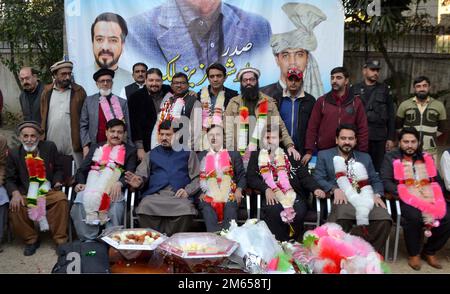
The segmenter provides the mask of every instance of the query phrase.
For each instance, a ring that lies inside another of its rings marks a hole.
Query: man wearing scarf
[[[127,127],[127,143],[132,144],[131,141],[130,121],[129,119],[127,101],[122,98],[117,96],[112,93],[113,81],[115,73],[112,69],[100,68],[93,76],[99,91],[99,92],[93,95],[86,97],[81,113],[80,124],[80,131],[81,141],[83,148],[83,157],[85,158],[89,151],[89,148],[92,143],[101,144],[106,142],[106,123],[113,118],[117,118],[123,120]]]
[[[154,229],[169,236],[176,233],[188,231],[192,222],[193,216],[197,214],[196,210],[193,204],[193,198],[199,190],[199,164],[197,156],[194,151],[176,150],[174,144],[176,135],[171,120],[165,120],[158,127],[158,137],[160,145],[148,152],[144,159],[137,168],[136,173],[126,172],[125,177],[126,182],[133,188],[141,190],[142,199],[136,210],[136,212],[139,217],[139,223],[141,227]]]
[[[33,121],[25,121],[18,126],[19,138],[22,144],[10,152],[7,161],[6,184],[5,186],[10,196],[10,213],[9,218],[15,235],[19,236],[25,243],[24,256],[32,256],[40,245],[39,234],[35,227],[34,222],[30,219],[27,205],[30,200],[26,197],[29,192],[30,177],[25,159],[26,156],[39,157],[44,161],[45,167],[45,178],[50,184],[50,189],[45,196],[46,216],[51,234],[55,243],[59,245],[67,242],[68,203],[66,195],[61,190],[63,178],[63,170],[56,146],[52,141],[42,141],[43,131],[38,123]]]

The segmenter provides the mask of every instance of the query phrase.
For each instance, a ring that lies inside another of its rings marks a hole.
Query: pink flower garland
[[[124,116],[122,110],[119,100],[117,96],[113,95],[111,98],[111,105],[113,110],[112,114],[110,105],[107,100],[104,96],[100,97],[100,102],[101,108],[105,116],[107,122],[112,119],[116,118],[122,120],[124,120]]]

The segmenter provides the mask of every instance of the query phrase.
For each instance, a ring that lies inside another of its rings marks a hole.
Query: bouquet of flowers
[[[312,257],[312,268],[314,273],[325,273],[344,274],[348,273],[361,274],[376,274],[385,273],[389,271],[386,265],[382,262],[382,258],[373,248],[370,244],[361,238],[345,233],[339,225],[334,223],[327,223],[311,231],[307,231],[304,235],[303,246],[309,250]]]
[[[49,182],[46,178],[46,174],[45,163],[43,159],[37,156],[33,156],[32,154],[26,154],[25,161],[28,172],[29,178],[29,186],[27,194],[27,199],[28,215],[31,220],[38,222],[41,231],[49,231],[49,225],[46,216],[46,201],[45,196],[48,192],[50,190],[51,186]]]

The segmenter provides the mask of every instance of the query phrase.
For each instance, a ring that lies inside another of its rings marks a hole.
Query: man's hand
[[[241,188],[237,188],[235,194],[235,199],[238,205],[238,208],[241,202],[243,197],[242,193],[242,189]]]
[[[61,184],[63,183],[58,182],[56,183],[54,184],[56,185],[54,185],[52,190],[55,191],[59,191],[61,190],[63,185]]]
[[[25,206],[24,196],[21,195],[20,192],[16,191],[15,190],[12,194],[12,198],[9,205],[11,211],[14,212],[18,212],[21,206]]]
[[[145,157],[146,154],[144,149],[137,149],[137,156],[139,161],[143,161]]]
[[[83,147],[83,158],[87,158],[86,157],[89,152],[89,146],[87,145]]]
[[[335,189],[334,192],[334,204],[347,204],[348,202],[346,197],[344,193],[341,189]]]
[[[326,198],[326,193],[324,191],[320,189],[316,189],[313,194],[314,194],[314,196],[321,199]]]
[[[77,193],[81,191],[84,191],[86,185],[84,184],[77,184],[75,187],[75,192],[77,192]]]
[[[143,183],[143,179],[139,176],[138,176],[133,173],[129,171],[125,172],[125,182],[133,188],[138,189],[140,188]]]
[[[206,201],[205,200],[206,194],[202,193],[201,193],[199,197],[199,200],[202,202]]]
[[[395,143],[391,140],[387,140],[386,143],[385,148],[386,152],[392,151],[394,149],[395,145]]]
[[[307,165],[309,162],[312,156],[313,155],[306,153],[308,154],[305,154],[301,160],[301,164],[304,166],[308,166]]]
[[[180,198],[187,198],[189,196],[186,190],[182,188],[180,189],[175,193],[175,197]]]
[[[115,182],[111,188],[110,195],[112,203],[113,202],[117,202],[121,196],[122,192],[122,183],[120,182]]]
[[[300,153],[296,150],[294,146],[290,146],[287,150],[289,155],[290,155],[291,157],[292,155],[295,160],[300,160],[301,158],[301,157]]]
[[[265,192],[266,202],[267,205],[274,205],[279,203],[277,199],[276,198],[274,191],[270,188],[267,188]]]
[[[386,205],[379,195],[377,194],[375,194],[374,199],[374,203],[376,207],[383,207],[381,208],[387,209]]]

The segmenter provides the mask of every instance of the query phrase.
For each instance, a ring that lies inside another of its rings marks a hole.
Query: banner
[[[260,69],[261,75],[259,82],[260,87],[279,82],[284,83],[288,68],[294,66],[304,71],[304,86],[306,91],[317,98],[324,93],[330,90],[330,70],[334,67],[342,65],[344,42],[344,11],[340,0],[304,0],[300,1],[270,0],[116,0],[65,0],[65,18],[69,59],[74,62],[74,80],[84,87],[89,96],[98,91],[91,75],[102,66],[115,70],[113,93],[119,95],[123,87],[133,82],[131,73],[133,64],[143,61],[149,68],[158,67],[163,73],[163,78],[169,85],[173,75],[178,71],[188,74],[191,89],[197,90],[208,84],[205,70],[209,64],[217,61],[226,66],[228,77],[224,86],[239,90],[240,87],[235,75],[242,67],[251,66]]]

